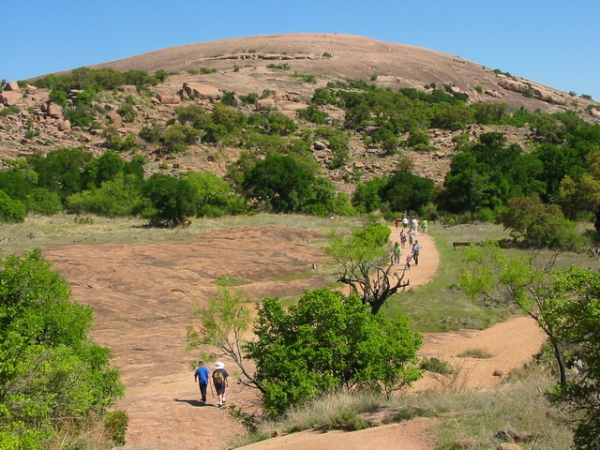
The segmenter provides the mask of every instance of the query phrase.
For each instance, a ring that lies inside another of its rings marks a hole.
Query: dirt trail
[[[200,406],[198,389],[193,380],[193,354],[186,351],[186,328],[192,321],[190,314],[193,303],[205,304],[215,291],[214,279],[224,276],[251,282],[239,289],[249,298],[257,299],[267,296],[299,295],[305,288],[312,289],[325,286],[328,277],[283,281],[286,275],[297,274],[323,262],[323,251],[305,244],[323,237],[320,233],[284,227],[241,227],[204,234],[193,242],[176,242],[147,245],[79,245],[47,251],[45,255],[71,284],[74,299],[95,309],[96,323],[92,336],[97,342],[112,349],[126,387],[125,398],[116,406],[126,410],[130,417],[126,450],[185,450],[218,449],[245,430],[227,412],[211,406]],[[469,386],[488,386],[500,381],[489,374],[497,369],[506,373],[520,366],[539,350],[541,339],[536,326],[526,319],[518,318],[485,330],[426,335],[424,345],[419,352],[421,356],[435,356],[452,361],[465,348],[483,348],[494,356],[489,360],[471,360],[465,368]],[[382,427],[354,433],[301,433],[256,444],[250,448],[312,449],[342,450],[371,448],[373,441],[389,448],[430,449],[424,421],[411,421],[406,424]],[[431,280],[439,264],[439,255],[430,236],[421,235],[417,237],[422,247],[419,265],[407,272],[411,290]],[[255,393],[232,382],[227,402],[246,407],[256,401]],[[424,380],[416,389],[435,387],[435,380]],[[393,227],[391,240],[396,240],[399,231]],[[228,369],[235,374],[233,366],[226,361]],[[402,263],[395,270],[404,270]]]

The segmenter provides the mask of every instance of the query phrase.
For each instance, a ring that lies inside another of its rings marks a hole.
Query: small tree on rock
[[[357,231],[350,237],[333,237],[331,245],[327,248],[327,252],[338,263],[340,274],[338,281],[351,287],[353,293],[359,296],[364,304],[369,305],[373,314],[377,313],[389,297],[406,288],[409,284],[409,280],[404,281],[404,273],[400,276],[391,273],[392,266],[390,256],[391,251],[389,243],[390,228],[381,224],[373,224]]]

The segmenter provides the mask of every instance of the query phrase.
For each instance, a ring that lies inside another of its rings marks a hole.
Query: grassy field
[[[263,215],[233,216],[214,219],[194,219],[189,226],[172,229],[147,227],[145,219],[123,218],[114,219],[91,215],[77,216],[66,214],[59,214],[54,216],[29,215],[24,223],[12,224],[3,224],[0,228],[0,248],[6,253],[20,253],[36,248],[45,249],[75,244],[132,243],[154,243],[192,240],[198,235],[213,231],[236,227],[259,226],[291,226],[306,229],[320,230],[326,235],[332,231],[347,232],[350,228],[361,224],[360,219],[338,219],[334,220],[298,215]],[[326,238],[321,241],[313,241],[311,245],[326,246]]]

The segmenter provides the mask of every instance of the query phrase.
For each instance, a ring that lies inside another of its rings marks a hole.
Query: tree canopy
[[[93,323],[92,309],[70,301],[70,287],[42,256],[38,249],[20,257],[13,255],[0,259],[0,448],[45,449],[51,441],[62,432],[75,430],[75,434],[83,432],[83,426],[90,416],[100,417],[124,393],[117,370],[110,367],[111,351],[92,342],[88,335]]]
[[[354,295],[347,297],[341,293],[326,289],[305,292],[297,305],[284,310],[275,298],[265,299],[260,306],[254,329],[257,340],[246,344],[248,355],[257,365],[255,380],[263,392],[263,403],[267,412],[272,415],[279,415],[291,406],[299,404],[335,390],[365,388],[388,392],[409,384],[421,377],[417,367],[416,352],[421,344],[421,336],[409,328],[407,317],[399,316],[391,320],[380,314],[373,315],[369,307]]]

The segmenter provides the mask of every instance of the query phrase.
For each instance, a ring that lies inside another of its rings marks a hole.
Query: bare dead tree
[[[404,271],[401,276],[391,273],[392,263],[386,268],[374,261],[360,261],[351,266],[346,266],[343,273],[338,281],[350,286],[353,293],[361,297],[363,304],[368,304],[371,308],[373,314],[376,314],[384,304],[388,298],[409,286],[409,280],[404,281],[405,275]],[[397,279],[395,281],[391,280],[393,276]]]

